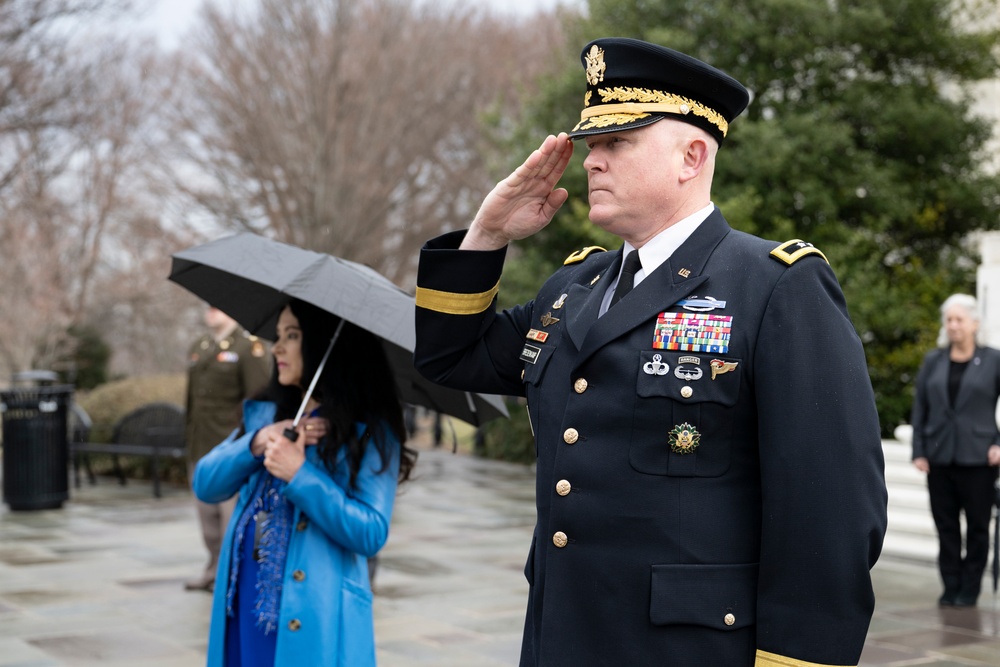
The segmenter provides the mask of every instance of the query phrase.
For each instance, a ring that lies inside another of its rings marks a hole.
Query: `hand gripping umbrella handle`
[[[305,409],[311,397],[320,376],[324,369],[330,354],[340,334],[345,322],[342,318],[332,337],[330,342],[305,394],[299,409],[294,419],[292,428],[285,428],[282,435],[293,442],[297,441],[298,436],[298,432],[294,429],[298,426]]]

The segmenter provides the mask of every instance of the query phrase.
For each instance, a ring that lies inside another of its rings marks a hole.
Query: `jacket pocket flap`
[[[697,564],[667,565],[652,565],[650,618],[653,625],[670,625],[675,624],[698,625],[724,630],[734,630],[754,625],[756,621],[756,602],[758,563],[746,564],[704,565]]]

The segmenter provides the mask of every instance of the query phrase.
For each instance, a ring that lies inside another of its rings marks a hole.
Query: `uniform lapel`
[[[600,279],[592,286],[588,283],[571,285],[567,293],[567,301],[566,329],[575,347],[579,349],[595,321],[597,321],[600,308],[604,296],[612,280],[616,277],[621,264],[621,248],[615,253],[606,253],[610,262],[602,268],[595,269],[600,272]]]
[[[709,277],[702,272],[713,250],[731,230],[717,208],[691,235],[672,256],[648,276],[605,316],[597,320],[589,319],[584,322],[593,322],[583,339],[577,363],[582,364],[596,351],[613,340],[647,322],[681,299],[693,294]],[[604,276],[591,297],[590,301],[596,300],[599,308],[601,297],[609,285],[603,281],[609,277]],[[587,316],[596,318],[597,310],[591,312],[589,302]],[[619,266],[621,250],[614,264]],[[650,344],[654,333],[650,328]],[[598,290],[603,282],[604,289]]]

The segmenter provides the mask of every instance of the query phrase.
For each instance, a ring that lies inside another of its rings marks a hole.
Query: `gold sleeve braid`
[[[856,667],[854,666],[841,666],[829,665],[804,661],[763,651],[758,649],[756,653],[755,667]]]
[[[455,315],[473,315],[484,311],[489,307],[499,290],[499,281],[488,291],[477,293],[460,293],[435,290],[427,288],[417,287],[415,296],[416,306],[441,313]]]

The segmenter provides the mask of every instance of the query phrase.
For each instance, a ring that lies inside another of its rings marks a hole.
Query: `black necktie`
[[[634,250],[626,256],[619,280],[609,306],[612,307],[626,295],[633,287],[635,274],[642,268],[638,252]]]

